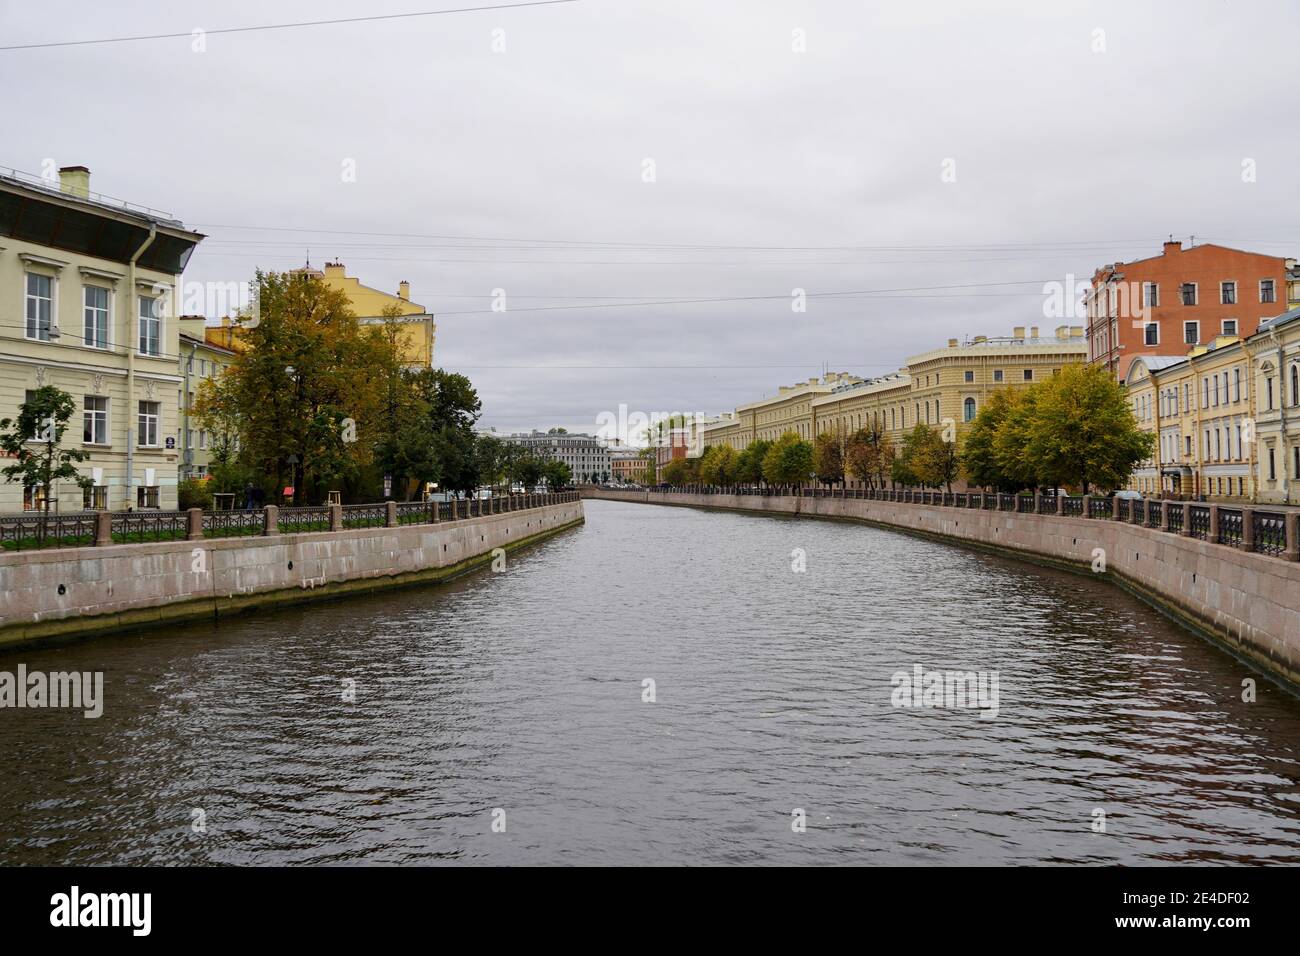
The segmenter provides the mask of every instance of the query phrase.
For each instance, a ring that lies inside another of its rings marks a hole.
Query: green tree
[[[1124,390],[1102,366],[1075,364],[1064,366],[1059,374],[1034,387],[1036,400],[1027,438],[1027,459],[1035,471],[1038,485],[1060,486],[1077,484],[1086,495],[1092,487],[1111,490],[1126,484],[1134,466],[1154,453],[1155,435],[1138,427]]]
[[[813,453],[811,444],[803,440],[794,432],[786,432],[769,448],[763,460],[763,474],[766,481],[774,485],[801,485],[811,477],[813,466]]]
[[[943,487],[951,493],[952,483],[961,473],[960,439],[954,424],[950,440],[946,440],[943,432],[920,426],[928,432],[929,436],[913,449],[911,466],[923,485],[936,488]]]
[[[20,405],[18,419],[0,419],[0,449],[16,461],[2,469],[6,482],[21,482],[24,487],[42,489],[43,505],[38,530],[38,544],[44,544],[52,495],[52,486],[56,481],[71,480],[83,489],[93,486],[93,479],[80,475],[75,463],[86,461],[90,455],[80,449],[62,448],[61,444],[70,419],[77,407],[71,395],[53,386],[42,386]]]
[[[762,439],[755,439],[740,453],[737,464],[737,482],[753,486],[759,485],[764,481],[763,464],[767,453],[771,446],[772,442]]]
[[[993,491],[1007,493],[1018,491],[1024,486],[1012,481],[1004,474],[996,446],[997,434],[1023,395],[1008,387],[991,392],[986,398],[983,406],[968,427],[962,450],[962,466],[969,481],[973,484]]]
[[[558,460],[550,459],[545,462],[542,467],[542,476],[548,488],[553,491],[567,487],[572,483],[572,472],[568,465]]]
[[[678,487],[690,483],[692,476],[691,470],[687,459],[679,458],[666,463],[662,471],[663,480],[669,484]]]
[[[701,457],[699,467],[700,479],[709,484],[729,488],[737,482],[741,455],[728,445],[709,447]]]

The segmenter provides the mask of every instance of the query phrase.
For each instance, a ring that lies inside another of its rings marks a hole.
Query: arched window
[[[971,422],[975,418],[976,412],[976,400],[972,397],[967,397],[964,402],[964,422]]]

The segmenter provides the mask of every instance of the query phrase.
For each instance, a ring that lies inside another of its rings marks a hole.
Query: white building
[[[560,461],[569,467],[574,483],[606,483],[612,478],[612,464],[609,448],[593,435],[552,430],[499,436],[501,440],[521,445],[538,458]]]

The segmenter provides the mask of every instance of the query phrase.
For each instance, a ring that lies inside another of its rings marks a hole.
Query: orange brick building
[[[1129,263],[1118,262],[1101,267],[1095,273],[1086,299],[1088,361],[1106,366],[1120,381],[1126,380],[1131,362],[1139,355],[1185,356],[1192,347],[1212,342],[1219,335],[1247,336],[1255,332],[1262,321],[1287,311],[1287,259],[1208,244],[1183,249],[1181,241],[1165,242],[1161,255]]]

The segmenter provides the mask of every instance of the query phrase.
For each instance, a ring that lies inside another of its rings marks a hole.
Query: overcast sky
[[[207,36],[205,53],[185,38],[0,52],[0,86],[8,91],[0,165],[38,173],[47,161],[90,166],[93,190],[166,210],[206,234],[185,279],[225,282],[335,257],[366,284],[389,290],[409,279],[412,298],[438,315],[437,363],[470,376],[485,403],[482,424],[508,430],[559,425],[592,431],[600,411],[723,411],[829,369],[874,376],[947,339],[1059,324],[1043,314],[1043,281],[1089,276],[1098,264],[1153,255],[1169,234],[1284,255],[1300,254],[1300,128],[1295,112],[1300,7],[1288,2],[998,3],[853,2],[849,0],[583,0],[551,6]],[[492,0],[406,0],[279,2],[2,2],[0,46],[259,25],[465,6]],[[812,295],[803,314],[790,308],[794,288]],[[507,312],[491,312],[493,289],[505,289]],[[703,298],[740,301],[662,305],[657,300]],[[829,298],[824,293],[880,291],[886,294]]]

